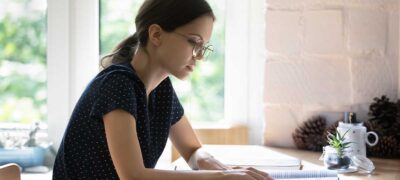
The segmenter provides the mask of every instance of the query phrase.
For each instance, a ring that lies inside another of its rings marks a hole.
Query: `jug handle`
[[[366,133],[365,139],[366,143],[370,146],[375,146],[378,142],[379,138],[377,134],[378,133],[372,132],[374,131],[370,131]],[[369,142],[368,138],[369,134],[370,136],[371,134],[375,136],[375,141],[373,143]]]

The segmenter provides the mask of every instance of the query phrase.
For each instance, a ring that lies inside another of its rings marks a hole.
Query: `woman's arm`
[[[201,144],[195,134],[193,129],[188,121],[187,117],[184,115],[176,124],[171,127],[169,136],[171,141],[192,169],[213,170],[225,170],[232,169],[227,166],[222,164],[222,163],[215,159],[208,153],[202,150]]]
[[[104,115],[103,119],[105,127],[107,142],[113,163],[120,179],[124,180],[129,179],[129,180],[144,179],[189,179],[193,180],[200,179],[264,179],[268,176],[264,176],[252,170],[228,171],[171,171],[152,169],[148,169],[144,166],[136,130],[136,119],[130,114],[123,110],[115,110]]]

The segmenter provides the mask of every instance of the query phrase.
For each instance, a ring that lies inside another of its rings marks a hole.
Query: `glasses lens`
[[[200,60],[201,59],[205,59],[212,51],[213,53],[213,47],[212,45],[204,46],[199,44],[195,44],[193,50],[193,57],[194,57]]]
[[[203,55],[204,51],[202,46],[200,45],[194,45],[193,54],[195,58],[199,58],[199,59],[203,57]]]
[[[214,50],[212,45],[209,45],[205,47],[203,52],[203,56],[205,60],[213,51]]]

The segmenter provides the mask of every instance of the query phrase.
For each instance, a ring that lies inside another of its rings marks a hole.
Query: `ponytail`
[[[106,68],[111,65],[113,64],[117,64],[121,63],[130,62],[136,51],[140,43],[139,44],[139,39],[137,33],[134,33],[134,34],[128,37],[119,43],[114,49],[111,53],[101,58],[100,63],[100,64],[102,68]]]

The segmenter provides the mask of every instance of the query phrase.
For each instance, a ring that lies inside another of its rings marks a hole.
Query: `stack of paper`
[[[245,167],[252,167],[266,172],[276,179],[283,180],[285,179],[290,180],[296,179],[297,180],[301,179],[308,180],[337,180],[339,179],[336,171],[322,170],[301,170],[301,160],[291,156],[271,150],[262,146],[244,145],[206,145],[202,148],[224,164],[234,167],[236,166]],[[176,170],[191,170],[182,157],[176,161],[174,163]]]
[[[231,166],[252,167],[262,170],[297,170],[301,169],[301,160],[275,151],[270,150],[261,146],[241,145],[223,145],[223,151],[221,150],[221,146],[215,145],[208,145],[203,148],[211,154],[218,160],[222,162],[223,164]]]

